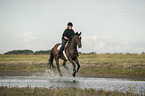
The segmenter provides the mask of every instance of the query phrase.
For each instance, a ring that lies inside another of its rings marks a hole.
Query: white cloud
[[[94,35],[92,36],[84,36],[82,42],[83,46],[81,50],[83,52],[90,52],[105,53],[124,53],[128,52],[135,53],[140,53],[144,51],[145,50],[145,46],[141,44],[143,44],[143,42],[134,42],[122,41],[115,40],[109,36],[98,36]],[[97,37],[97,39],[93,39],[93,37]]]
[[[23,37],[25,42],[29,42],[29,41],[37,39],[34,35],[34,33],[32,32],[26,32],[22,34],[22,38]]]
[[[122,15],[127,16],[145,16],[145,14],[144,10],[139,9],[141,10],[137,9],[139,10],[135,9],[137,10],[130,9],[126,9],[128,8],[124,9],[123,8],[119,10]]]
[[[96,49],[103,48],[107,45],[102,41],[101,40],[98,44],[97,46],[96,44],[96,48],[98,48]]]
[[[98,37],[94,35],[95,36],[92,36],[93,41],[94,40],[97,40],[98,38]]]

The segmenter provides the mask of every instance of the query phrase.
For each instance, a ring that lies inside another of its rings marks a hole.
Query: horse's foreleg
[[[62,66],[66,66],[66,62],[68,61],[64,60]]]
[[[74,74],[73,72],[73,77],[75,77],[76,73],[76,66],[72,59],[70,57],[69,60],[73,66],[74,67],[73,70]]]
[[[75,61],[78,67],[77,68],[77,72],[78,72],[80,68],[80,64],[79,63],[78,58],[76,58]]]

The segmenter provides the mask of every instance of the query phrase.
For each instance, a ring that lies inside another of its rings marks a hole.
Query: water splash
[[[90,78],[76,77],[72,77],[72,72],[73,72],[71,67],[69,67],[69,72],[63,67],[60,68],[62,73],[63,77],[60,76],[57,70],[48,70],[46,69],[43,75],[35,76],[37,75],[31,76],[0,76],[0,86],[9,86],[13,87],[14,86],[21,87],[25,87],[29,86],[34,87],[39,87],[52,88],[65,87],[82,88],[82,89],[89,88],[98,89],[111,90],[115,90],[124,91],[122,92],[130,91],[130,89],[135,93],[142,93],[144,96],[145,92],[145,81],[135,81],[131,80],[131,81],[127,79],[105,78]]]
[[[68,67],[68,69],[67,69],[64,67],[60,67],[61,73],[62,73],[62,77],[60,77],[60,76],[57,70],[55,69],[48,70],[47,68],[45,71],[44,76],[47,76],[48,78],[63,78],[61,79],[65,78],[69,78],[72,77],[72,67]]]
[[[72,77],[66,77],[68,76],[60,77],[59,75],[54,77],[52,77],[49,75],[47,76],[0,76],[0,86],[8,86],[15,87],[13,86],[22,87],[28,87],[26,86],[37,87],[53,88],[64,87],[79,88],[83,89],[87,88],[99,89],[103,89],[108,91],[109,90],[118,90],[123,92],[130,91],[130,88],[133,92],[134,93],[139,93],[145,94],[145,81],[133,81],[121,79],[111,78],[92,78]],[[49,73],[51,74],[56,74],[51,71],[49,71],[53,73]]]

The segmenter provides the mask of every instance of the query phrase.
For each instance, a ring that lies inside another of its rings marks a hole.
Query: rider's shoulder
[[[67,28],[63,31],[68,31],[68,28]]]
[[[73,29],[70,30],[75,31]]]

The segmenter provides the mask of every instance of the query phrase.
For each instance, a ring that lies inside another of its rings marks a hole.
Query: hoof
[[[76,72],[75,71],[72,75],[74,78],[76,76]]]
[[[61,75],[60,75],[61,77],[63,76]]]
[[[52,66],[52,68],[57,68],[54,66]]]

